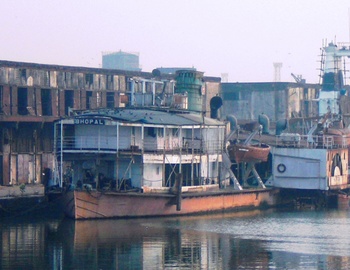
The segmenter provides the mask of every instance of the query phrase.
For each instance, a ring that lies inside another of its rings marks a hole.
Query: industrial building
[[[0,61],[0,185],[42,184],[46,185],[52,178],[54,173],[53,139],[54,129],[54,121],[69,116],[73,110],[85,110],[103,108],[160,106],[175,106],[174,101],[171,97],[174,90],[174,76],[165,75],[155,78],[154,74],[146,72],[109,69],[76,67],[5,61]],[[210,98],[218,94],[220,89],[220,78],[212,77],[204,77],[202,92],[204,96],[203,112],[210,112],[209,104]]]
[[[269,118],[271,122],[275,122],[281,119],[317,117],[318,109],[316,101],[320,88],[320,84],[303,84],[295,82],[262,82],[260,83],[221,83],[221,96],[223,100],[222,115],[234,115],[237,119],[248,121],[257,120],[260,114],[264,114]]]
[[[178,101],[173,98],[174,88],[174,71],[171,75],[164,71],[154,72],[147,72],[51,65],[5,61],[0,62],[0,185],[16,185],[24,183],[41,183],[46,184],[52,177],[54,168],[53,163],[53,126],[54,121],[70,115],[73,110],[85,110],[103,108],[161,106],[177,106]],[[233,115],[241,121],[247,121],[256,120],[261,113],[267,114],[272,123],[284,118],[303,117],[312,117],[315,112],[315,108],[311,100],[317,97],[319,85],[313,84],[287,83],[282,82],[260,83],[221,83],[221,78],[204,76],[202,90],[203,113],[209,117],[210,111],[210,100],[217,95],[222,96],[223,104],[219,111],[218,117],[224,119],[229,115]]]
[[[102,68],[109,69],[115,69],[133,71],[141,71],[141,69],[139,66],[139,54],[137,53],[131,53],[119,51],[117,52],[104,52],[102,55]]]

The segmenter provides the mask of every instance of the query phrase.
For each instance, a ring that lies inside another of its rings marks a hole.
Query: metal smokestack
[[[203,112],[203,95],[202,91],[203,83],[203,72],[199,72],[195,70],[178,70],[176,73],[176,83],[175,94],[179,94],[185,96],[187,95],[188,103],[188,110],[199,112]]]
[[[218,95],[214,97],[210,100],[210,110],[211,108],[210,116],[211,118],[216,119],[218,118],[218,111],[221,106],[222,106],[223,102],[221,98]]]

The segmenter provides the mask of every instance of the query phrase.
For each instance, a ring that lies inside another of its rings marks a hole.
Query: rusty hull
[[[167,194],[151,194],[132,192],[126,193],[108,192],[102,193],[98,191],[84,191],[80,190],[68,191],[63,198],[63,208],[66,215],[71,218],[76,219],[118,218],[151,217],[183,215],[239,210],[248,209],[253,209],[277,206],[278,189],[252,189],[243,191],[231,190],[222,190],[215,192],[208,192],[189,194],[182,194],[180,211],[176,211],[176,199],[175,195]]]

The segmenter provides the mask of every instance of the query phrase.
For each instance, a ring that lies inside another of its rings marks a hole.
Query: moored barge
[[[177,76],[177,94],[193,110],[173,108],[124,108],[92,110],[76,113],[72,116],[55,122],[55,143],[56,179],[65,191],[63,195],[63,208],[67,216],[75,219],[108,218],[183,215],[265,207],[274,207],[278,201],[278,190],[265,187],[260,180],[260,185],[243,188],[231,170],[231,161],[226,147],[229,122],[206,117],[201,110],[201,92],[197,90],[201,87],[201,73],[194,71],[178,71]]]
[[[206,191],[182,193],[181,198],[181,206],[177,203],[177,198],[176,194],[166,193],[118,192],[108,191],[109,192],[78,190],[70,191],[65,194],[65,214],[69,217],[76,219],[116,218],[154,217],[199,214],[203,214],[219,212],[245,210],[272,207],[276,205],[277,194],[277,190],[273,189],[249,189],[241,191],[230,189],[218,189],[215,191]]]

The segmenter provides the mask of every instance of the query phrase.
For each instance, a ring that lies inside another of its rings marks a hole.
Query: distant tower
[[[221,82],[225,82],[224,83],[228,82],[228,73],[221,73]]]
[[[139,66],[139,54],[137,53],[129,53],[120,51],[118,52],[103,52],[102,55],[102,68],[111,69],[116,69],[134,71],[141,71],[140,67]]]
[[[282,63],[278,62],[274,63],[273,62],[274,68],[274,82],[280,82],[281,80],[281,73]]]

